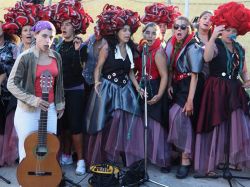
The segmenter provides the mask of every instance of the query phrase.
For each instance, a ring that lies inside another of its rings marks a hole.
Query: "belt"
[[[220,73],[222,74],[215,75],[216,77],[220,77],[228,79],[240,79],[240,75],[235,76],[237,75],[229,75],[225,72]]]
[[[192,73],[183,73],[177,74],[179,73],[174,73],[173,78],[175,81],[179,81],[192,75],[190,74]]]

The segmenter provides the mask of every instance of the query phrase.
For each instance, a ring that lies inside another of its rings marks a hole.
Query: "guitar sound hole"
[[[47,154],[47,147],[43,146],[38,147],[36,148],[36,152],[37,156],[43,157],[44,156]]]

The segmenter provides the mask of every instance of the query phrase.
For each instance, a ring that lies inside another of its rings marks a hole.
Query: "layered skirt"
[[[174,144],[177,149],[181,152],[188,154],[191,159],[193,152],[194,145],[193,147],[194,135],[194,134],[190,117],[186,116],[184,112],[182,112],[183,108],[177,104],[174,104],[171,108],[169,112],[169,129],[168,142]]]
[[[9,111],[8,117],[7,115],[5,126],[5,130],[3,135],[0,135],[0,166],[5,165],[10,165],[14,164],[18,157],[18,139],[16,131],[14,125],[14,116],[15,112],[14,110],[10,112]]]
[[[173,103],[169,111],[169,129],[168,142],[174,144],[179,151],[189,155],[190,159],[193,157],[194,143],[194,129],[196,126],[199,108],[200,106],[200,97],[203,90],[204,82],[204,78],[202,74],[199,74],[198,82],[196,88],[196,90],[193,102],[194,109],[192,110],[194,111],[192,116],[186,116],[183,109],[188,97],[191,78],[190,76],[179,81],[174,82],[173,87]]]
[[[239,80],[230,80],[214,77],[210,77],[206,82],[198,121],[195,151],[195,170],[199,172],[206,173],[215,170],[217,165],[221,163],[225,163],[227,154],[229,153],[229,160],[230,164],[243,168],[246,167],[250,167],[250,128],[249,107],[248,105],[250,100],[241,83]]]
[[[1,109],[0,110],[0,119],[0,126],[2,126],[2,129],[0,133],[0,166],[5,165],[10,165],[14,164],[18,157],[18,139],[16,131],[14,125],[14,117],[16,105],[16,100],[12,95],[9,100],[0,104]]]
[[[108,161],[118,162],[121,154],[125,158],[127,167],[134,162],[144,158],[144,128],[138,101],[139,100],[134,91],[131,82],[122,87],[106,79],[102,79],[99,95],[97,95],[93,89],[92,91],[87,108],[86,115],[84,119],[84,124],[87,133],[91,134],[88,141],[88,151],[87,160],[89,164],[96,164]]]
[[[156,103],[152,105],[147,105],[148,127],[148,135],[147,140],[148,144],[147,148],[148,158],[150,162],[158,166],[163,167],[167,167],[170,165],[171,155],[171,150],[172,145],[167,142],[168,132],[168,102],[167,93],[164,93],[160,100]],[[147,82],[148,83],[147,87],[148,93],[148,100],[149,100],[158,93],[158,92],[160,85],[160,79],[152,79]],[[144,98],[140,100],[140,104],[142,112],[143,114],[144,112]]]
[[[230,121],[226,121],[215,127],[214,127],[213,131],[207,133],[203,133],[197,134],[196,138],[195,153],[195,170],[202,173],[207,173],[210,171],[214,171],[219,164],[226,162],[226,157],[228,153],[228,147],[229,149],[229,163],[240,168],[246,168],[244,167],[250,168],[250,117],[245,115],[242,109],[238,109],[232,112],[231,119],[231,125]],[[230,139],[228,143],[228,136],[230,136]]]

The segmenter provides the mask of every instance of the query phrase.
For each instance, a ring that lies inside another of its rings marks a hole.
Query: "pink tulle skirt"
[[[166,167],[170,166],[171,158],[171,144],[168,143],[167,140],[168,135],[167,130],[168,129],[163,128],[163,126],[158,122],[149,117],[148,120],[148,135],[147,148],[148,158],[152,164],[154,164],[160,167]]]
[[[169,112],[169,129],[168,142],[173,144],[182,152],[190,155],[190,157],[192,157],[193,151],[193,145],[194,133],[192,127],[191,121],[189,117],[185,115],[185,113],[181,111],[184,109],[177,104],[174,104],[171,108]]]
[[[18,139],[14,125],[14,117],[15,111],[11,111],[8,115],[6,119],[5,129],[4,134],[3,136],[0,136],[0,166],[5,165],[11,165],[15,163],[15,161],[18,157]]]
[[[133,116],[132,114],[121,110],[115,110],[112,114],[112,119],[110,119],[103,130],[94,135],[90,135],[88,141],[88,147],[87,162],[90,164],[96,164],[106,162],[106,161],[119,162],[121,157],[119,156],[124,155],[125,157],[127,166],[128,166],[135,162],[144,158],[144,130],[143,123],[141,117],[135,116],[132,121]]]
[[[224,122],[217,126],[209,133],[205,133],[197,134],[196,140],[195,151],[195,170],[201,173],[206,173],[210,171],[214,171],[217,165],[221,163],[225,163],[225,155],[227,148],[228,143],[227,140],[227,135],[229,124],[229,122]],[[230,155],[229,159],[231,164],[237,166],[241,168],[246,168],[244,167],[250,168],[250,120],[248,116],[246,116],[242,109],[238,109],[232,112],[231,119],[231,127],[230,134],[231,138],[230,143]]]

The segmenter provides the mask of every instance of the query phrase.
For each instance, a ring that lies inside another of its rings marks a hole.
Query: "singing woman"
[[[18,102],[15,114],[14,122],[19,141],[19,162],[26,156],[24,148],[24,142],[26,137],[32,132],[38,130],[38,123],[40,116],[40,110],[48,111],[47,131],[56,134],[57,132],[57,118],[61,117],[63,113],[65,104],[64,99],[62,68],[61,56],[56,52],[50,49],[51,44],[56,32],[53,24],[47,21],[38,21],[32,29],[34,32],[34,36],[36,40],[36,45],[18,56],[10,74],[7,85],[8,90],[18,99]],[[41,73],[46,70],[49,70],[53,77],[53,86],[49,93],[49,98],[48,102],[41,98],[42,94],[40,85]]]

